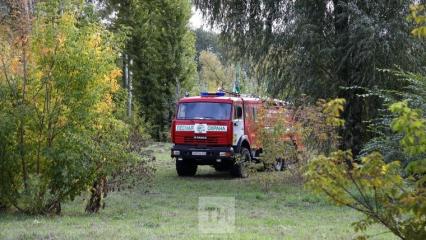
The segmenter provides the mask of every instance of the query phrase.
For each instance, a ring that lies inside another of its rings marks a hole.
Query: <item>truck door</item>
[[[256,111],[255,104],[251,103],[245,103],[244,105],[245,131],[245,135],[247,135],[249,139],[252,148],[256,148],[256,131],[255,133],[256,127],[256,122],[255,124],[256,118]]]
[[[234,105],[233,124],[233,144],[234,146],[238,144],[238,140],[244,135],[244,128],[243,113],[243,109],[241,104],[238,104]]]

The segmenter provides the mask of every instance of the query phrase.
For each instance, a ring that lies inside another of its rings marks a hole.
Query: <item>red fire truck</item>
[[[264,106],[264,102],[260,98],[243,97],[236,95],[227,96],[224,92],[218,92],[216,93],[203,93],[199,96],[182,98],[177,105],[176,113],[171,126],[171,139],[174,144],[171,150],[171,157],[176,160],[176,168],[178,176],[191,176],[195,175],[198,165],[210,165],[219,171],[225,171],[229,170],[234,177],[247,177],[247,173],[246,164],[252,162],[257,162],[262,151],[262,147],[257,145],[255,129],[256,116],[259,109]],[[283,167],[281,163],[277,162],[277,170]],[[235,155],[240,154],[240,160],[236,161]]]

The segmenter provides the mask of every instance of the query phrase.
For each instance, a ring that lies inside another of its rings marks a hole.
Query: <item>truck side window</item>
[[[235,106],[234,119],[242,119],[243,113],[242,107],[240,106]]]
[[[186,105],[182,104],[179,106],[178,114],[178,118],[185,118],[186,112]]]

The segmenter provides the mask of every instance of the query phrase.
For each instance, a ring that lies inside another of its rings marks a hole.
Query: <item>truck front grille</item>
[[[184,144],[197,144],[210,145],[214,145],[219,143],[219,138],[214,136],[209,136],[204,139],[198,138],[193,137],[195,136],[185,136],[184,139]]]

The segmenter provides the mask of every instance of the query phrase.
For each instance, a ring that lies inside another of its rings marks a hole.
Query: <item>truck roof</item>
[[[262,100],[258,98],[246,97],[223,96],[195,96],[193,97],[186,97],[179,100],[179,102],[223,102],[228,103],[245,101],[248,102],[262,102]]]

